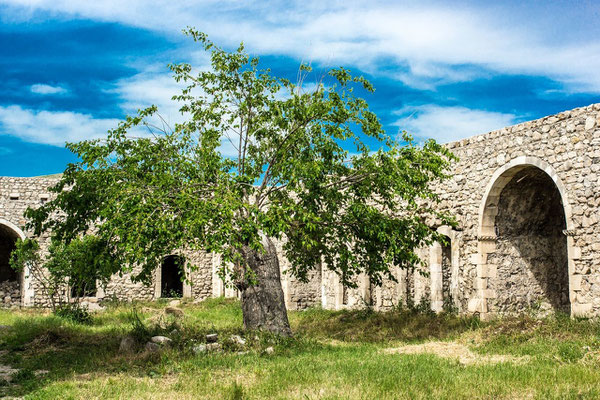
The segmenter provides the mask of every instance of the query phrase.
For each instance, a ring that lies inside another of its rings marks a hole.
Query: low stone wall
[[[15,281],[6,281],[4,282],[0,282],[0,307],[19,307],[21,304],[21,293],[20,286],[19,282]]]
[[[105,288],[99,290],[98,297],[105,299],[117,299],[122,301],[145,300],[152,300],[154,297],[154,287],[151,285],[146,285],[141,282],[133,282],[131,278],[132,275],[139,273],[139,266],[130,273],[121,275],[114,275]]]

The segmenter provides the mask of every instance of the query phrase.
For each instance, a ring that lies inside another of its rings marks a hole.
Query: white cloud
[[[114,119],[97,119],[88,114],[62,111],[39,111],[23,108],[17,105],[5,106],[0,106],[0,132],[21,138],[26,141],[61,146],[68,142],[74,142],[87,139],[92,139],[104,137],[109,129],[115,128],[120,120]]]
[[[115,21],[148,29],[174,32],[187,25],[197,26],[211,35],[216,42],[235,45],[243,39],[250,50],[261,53],[282,54],[332,65],[354,65],[371,72],[382,72],[379,66],[394,64],[407,66],[406,72],[389,74],[418,87],[430,87],[438,83],[467,81],[478,75],[477,69],[463,68],[471,65],[502,73],[530,74],[546,76],[563,83],[572,91],[600,91],[600,39],[597,35],[573,34],[580,24],[574,18],[551,24],[545,23],[543,18],[534,19],[521,16],[513,9],[456,6],[450,7],[443,3],[406,1],[402,3],[349,1],[341,2],[293,1],[264,3],[255,1],[240,2],[208,0],[191,0],[176,2],[164,0],[149,2],[141,0],[120,1],[112,0],[85,2],[73,0],[0,0],[13,7],[12,18],[35,17],[37,11],[42,10],[56,16],[75,16],[105,21]],[[570,35],[556,34],[562,29],[569,29]]]
[[[18,105],[0,106],[0,133],[18,137],[25,141],[39,143],[62,146],[67,142],[75,142],[88,139],[106,138],[107,130],[116,128],[121,119],[114,118],[97,118],[93,115],[68,111],[53,111],[29,109]],[[172,96],[180,92],[181,85],[176,83],[170,75],[154,66],[146,66],[145,71],[131,77],[119,80],[109,92],[116,93],[121,99],[120,105],[123,112],[130,115],[135,115],[138,109],[146,108],[154,104],[158,106],[160,115],[171,128],[183,118],[179,112],[179,104],[171,100]],[[59,86],[53,86],[42,84],[31,85],[30,91],[37,94],[63,94],[68,90]],[[132,135],[146,137],[149,133],[146,128],[141,127],[133,130]],[[153,118],[149,122],[161,127],[162,121],[158,118]]]
[[[108,91],[118,94],[121,100],[120,106],[123,111],[130,115],[136,114],[137,110],[146,108],[152,105],[156,105],[160,115],[169,126],[173,129],[175,123],[182,122],[183,118],[179,110],[181,106],[179,103],[171,100],[172,96],[180,93],[183,85],[176,82],[169,74],[158,72],[148,68],[145,72],[141,72],[131,77],[122,79],[116,82],[115,86]]]
[[[44,95],[63,94],[65,94],[69,91],[65,88],[60,86],[53,86],[45,84],[35,84],[30,86],[30,90],[32,93]]]
[[[406,107],[396,112],[403,117],[394,124],[416,137],[424,139],[432,138],[439,142],[444,143],[458,140],[505,127],[517,123],[517,117],[511,114],[472,109],[461,107],[444,107],[436,105],[426,105],[414,107]]]

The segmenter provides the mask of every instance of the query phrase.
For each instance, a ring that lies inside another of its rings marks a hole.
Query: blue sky
[[[417,1],[391,2],[369,1],[214,1],[208,0],[152,1],[0,0],[0,175],[31,176],[61,172],[74,157],[64,148],[64,142],[100,137],[126,115],[151,104],[157,104],[168,121],[178,121],[177,105],[168,100],[178,89],[166,67],[169,62],[190,62],[199,67],[207,65],[206,55],[179,32],[188,24],[209,34],[212,40],[228,48],[235,48],[240,41],[278,74],[294,77],[300,62],[310,62],[318,71],[342,65],[371,79],[378,90],[367,99],[392,135],[405,128],[419,138],[432,137],[444,143],[517,123],[600,101],[600,1]]]

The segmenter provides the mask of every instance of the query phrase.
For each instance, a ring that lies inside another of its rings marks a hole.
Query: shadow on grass
[[[0,348],[2,352],[0,363],[19,370],[10,383],[5,382],[0,394],[17,396],[23,396],[52,382],[87,373],[109,373],[127,370],[137,370],[142,371],[150,364],[157,361],[148,356],[134,355],[126,355],[119,352],[119,343],[124,331],[116,327],[100,330],[87,326],[78,325],[52,316],[16,320],[14,325],[0,336]]]
[[[353,310],[331,311],[319,309],[312,309],[302,312],[299,317],[293,319],[295,331],[306,336],[322,339],[331,339],[352,342],[423,341],[429,339],[446,339],[454,337],[466,331],[480,328],[483,324],[477,317],[469,316],[459,316],[448,313],[437,314],[431,313],[425,313],[409,310],[397,310],[385,312],[374,312],[368,309],[364,310]]]
[[[290,319],[296,336],[292,339],[281,339],[268,334],[243,331],[241,312],[238,301],[232,300],[212,299],[199,304],[182,303],[184,317],[179,319],[165,316],[165,303],[140,303],[133,305],[118,305],[95,315],[91,325],[81,325],[50,315],[43,315],[28,311],[2,315],[0,322],[9,322],[12,328],[0,330],[0,364],[21,370],[10,384],[0,382],[0,395],[24,396],[57,382],[67,380],[84,380],[90,377],[123,373],[133,376],[145,377],[167,371],[170,365],[182,365],[197,356],[193,350],[194,346],[205,343],[207,333],[218,333],[220,344],[227,355],[249,350],[255,357],[262,357],[267,347],[275,347],[274,351],[288,360],[312,351],[338,351],[340,347],[322,343],[332,340],[356,343],[383,343],[391,341],[412,342],[453,339],[468,331],[481,338],[481,350],[502,353],[509,349],[516,354],[549,353],[567,361],[575,361],[583,357],[580,353],[583,345],[600,344],[600,322],[579,320],[559,315],[540,320],[524,316],[481,323],[478,318],[451,314],[420,313],[413,310],[398,310],[382,313],[369,310],[335,311],[316,309],[290,313]],[[144,343],[153,335],[164,335],[173,339],[172,348],[161,353],[144,352]],[[137,349],[128,353],[119,350],[121,339],[126,335],[137,336]],[[234,334],[244,338],[248,344],[241,346],[231,339]],[[206,358],[206,365],[230,361],[218,358]],[[253,363],[257,360],[251,357],[243,362]],[[559,346],[558,350],[547,350]]]
[[[68,380],[87,379],[91,376],[111,375],[125,372],[129,375],[143,377],[157,375],[169,364],[178,363],[197,356],[192,349],[196,345],[206,343],[206,334],[218,332],[220,348],[227,354],[250,349],[258,354],[268,346],[295,348],[295,344],[264,333],[243,332],[241,322],[241,314],[238,301],[224,300],[211,300],[201,304],[183,304],[184,316],[176,316],[166,313],[165,302],[124,304],[114,306],[94,315],[92,324],[78,324],[66,319],[47,314],[27,312],[15,312],[18,317],[4,315],[10,322],[10,328],[0,330],[0,365],[19,370],[9,382],[0,378],[0,396],[24,396],[59,381]],[[144,349],[146,342],[154,335],[163,335],[173,339],[171,345],[159,352],[149,352]],[[120,351],[120,342],[126,336],[134,337],[135,343],[131,351]],[[248,346],[243,346],[231,339],[232,335],[246,336]]]

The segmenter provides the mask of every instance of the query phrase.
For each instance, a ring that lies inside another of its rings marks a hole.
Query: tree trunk
[[[244,325],[246,329],[267,330],[285,336],[291,336],[291,330],[288,319],[280,276],[280,268],[275,247],[271,240],[267,238],[265,242],[265,252],[261,253],[247,247],[244,248],[244,257],[246,266],[254,275],[254,284],[245,285],[241,292],[241,301]]]

